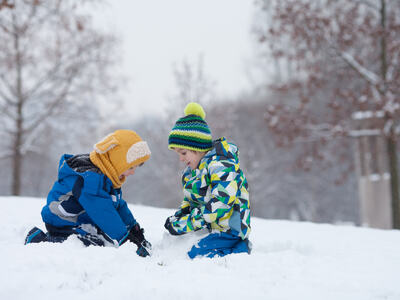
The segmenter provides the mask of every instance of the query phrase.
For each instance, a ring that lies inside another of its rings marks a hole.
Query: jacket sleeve
[[[184,200],[182,202],[179,210],[175,212],[174,216],[178,218],[184,215],[186,215],[190,213],[191,209],[190,203],[185,197]]]
[[[196,207],[191,210],[190,213],[183,215],[178,216],[180,217],[173,216],[169,217],[172,227],[177,234],[182,234],[201,229],[204,227],[205,223],[201,213],[200,209]]]
[[[185,198],[182,203],[180,209],[172,216],[168,218],[171,223],[172,229],[178,234],[182,234],[198,230],[204,227],[204,221],[201,214],[200,209],[196,207],[192,208],[189,201]]]
[[[119,244],[125,239],[128,234],[127,228],[117,209],[114,206],[111,196],[102,188],[103,184],[103,179],[102,175],[93,173],[89,176],[85,176],[83,186],[79,200],[80,203],[94,223],[106,234],[113,240],[117,240]]]
[[[125,200],[121,199],[120,202],[119,206],[117,210],[122,220],[128,229],[128,230],[132,228],[137,222],[127,204]]]

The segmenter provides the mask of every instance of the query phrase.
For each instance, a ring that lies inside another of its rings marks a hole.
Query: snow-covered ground
[[[84,247],[76,238],[71,238],[62,244],[43,243],[23,246],[25,234],[35,225],[44,229],[40,214],[45,199],[18,197],[0,197],[0,299],[53,299],[61,300],[82,299],[108,300],[143,299],[276,299],[337,300],[400,299],[400,231],[383,231],[356,227],[268,220],[253,218],[251,240],[254,246],[252,255],[238,254],[212,259],[203,258],[191,260],[186,256],[186,251],[203,233],[177,237],[168,235],[163,227],[165,218],[174,212],[172,210],[130,205],[136,218],[146,230],[146,236],[154,248],[153,257],[141,258],[135,254],[136,247],[132,244],[126,244],[119,248]]]

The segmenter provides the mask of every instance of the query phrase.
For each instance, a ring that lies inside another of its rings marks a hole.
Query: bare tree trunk
[[[16,129],[13,148],[12,185],[12,195],[20,195],[21,185],[21,167],[22,163],[21,144],[22,140],[23,120],[23,104],[22,81],[22,69],[21,56],[19,47],[19,34],[15,25],[14,40],[14,44],[16,68],[16,91],[17,97],[16,108],[15,131]]]
[[[396,138],[393,133],[392,137],[389,137],[387,143],[387,147],[389,159],[391,180],[390,181],[391,188],[392,206],[392,211],[393,229],[400,229],[400,208],[399,193],[398,174],[397,151],[396,153],[397,143]]]
[[[390,172],[391,199],[392,205],[392,220],[393,228],[400,229],[400,202],[399,195],[398,172],[397,154],[396,150],[397,144],[396,138],[393,127],[396,124],[392,124],[391,130],[387,139],[387,152],[389,164]],[[386,95],[387,57],[386,32],[386,0],[381,0],[381,8],[380,12],[381,16],[381,24],[383,31],[381,38],[381,71],[383,82],[383,90]],[[391,122],[388,119],[387,122]]]
[[[12,170],[13,174],[12,189],[12,194],[15,195],[20,195],[21,185],[21,173],[22,157],[21,152],[22,130],[22,117],[21,119],[22,104],[18,102],[18,117],[16,120],[16,131],[14,144],[13,151],[13,163]]]

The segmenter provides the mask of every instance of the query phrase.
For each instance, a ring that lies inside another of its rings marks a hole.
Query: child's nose
[[[127,175],[129,176],[134,174],[135,173],[135,169],[130,169],[129,171],[128,169]]]

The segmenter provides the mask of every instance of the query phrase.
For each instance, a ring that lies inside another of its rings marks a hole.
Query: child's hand
[[[165,223],[164,226],[169,232],[172,235],[180,235],[183,233],[179,233],[174,229],[170,220],[170,218],[167,218]]]
[[[141,246],[140,248],[139,246],[136,252],[139,256],[144,257],[150,256],[150,254],[145,247]]]
[[[145,240],[141,243],[143,244],[139,247],[138,248],[136,252],[139,256],[144,257],[151,256],[151,253],[152,247],[151,243],[146,240]]]
[[[137,224],[130,230],[129,234],[128,239],[132,242],[137,245],[138,248],[136,252],[139,256],[145,257],[150,255],[150,250],[151,252],[152,247],[151,243],[146,240],[144,236],[144,229],[140,228],[139,224]]]
[[[134,243],[139,247],[141,246],[143,241],[145,240],[144,234],[144,230],[142,227],[141,229],[138,223],[134,226],[132,227],[129,233],[128,238],[130,241]]]

